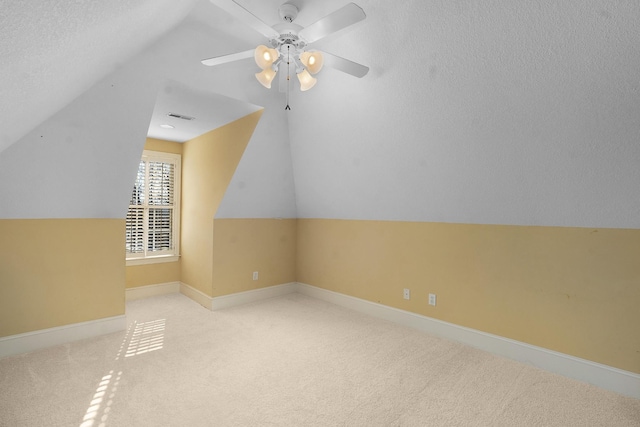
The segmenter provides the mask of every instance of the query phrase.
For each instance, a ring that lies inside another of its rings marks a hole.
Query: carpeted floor
[[[321,426],[640,426],[640,400],[623,396],[381,320],[374,319],[297,293],[216,312],[208,311],[180,294],[127,302],[128,331],[0,360],[0,426]]]

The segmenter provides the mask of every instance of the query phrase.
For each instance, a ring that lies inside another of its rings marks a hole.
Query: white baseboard
[[[121,331],[126,329],[126,317],[123,315],[112,317],[46,329],[0,338],[0,358],[4,357],[33,351],[49,347],[115,332]]]
[[[278,285],[230,294],[217,297],[211,297],[192,287],[183,283],[180,284],[180,292],[210,310],[219,310],[279,296],[290,293],[296,292],[298,288],[298,284],[296,282]]]
[[[180,283],[180,293],[184,295],[198,303],[207,309],[212,310],[212,300],[213,298],[190,286],[184,283]]]
[[[125,290],[125,300],[127,301],[156,296],[180,292],[180,282],[171,282],[167,283],[157,284],[152,285],[144,286],[133,288],[129,288]]]
[[[257,301],[275,297],[296,292],[298,288],[298,283],[287,283],[248,291],[231,294],[213,298],[211,308],[213,310],[218,310]]]
[[[457,325],[387,306],[304,284],[298,283],[297,292],[372,316],[390,321],[448,339],[466,344],[479,349],[538,367],[545,370],[588,383],[631,397],[640,398],[640,375],[583,359],[550,350],[514,340]]]

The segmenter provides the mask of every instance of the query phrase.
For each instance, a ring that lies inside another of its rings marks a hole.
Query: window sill
[[[162,256],[150,257],[144,258],[140,258],[126,259],[126,266],[131,266],[152,264],[161,263],[175,262],[179,260],[179,255],[166,255]]]

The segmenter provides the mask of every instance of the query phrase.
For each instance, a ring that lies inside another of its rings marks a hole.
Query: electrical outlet
[[[253,279],[254,281],[258,280],[259,274],[256,270],[254,273],[253,271]]]
[[[410,290],[405,288],[403,291],[403,297],[405,300],[409,300],[410,298]]]
[[[429,305],[436,306],[436,294],[429,294]]]

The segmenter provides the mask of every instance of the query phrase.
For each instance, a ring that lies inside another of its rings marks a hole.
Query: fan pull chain
[[[285,110],[291,110],[290,106],[289,105],[289,98],[290,78],[290,47],[288,44],[287,49],[287,74],[286,83],[287,87],[286,94],[286,103]]]

